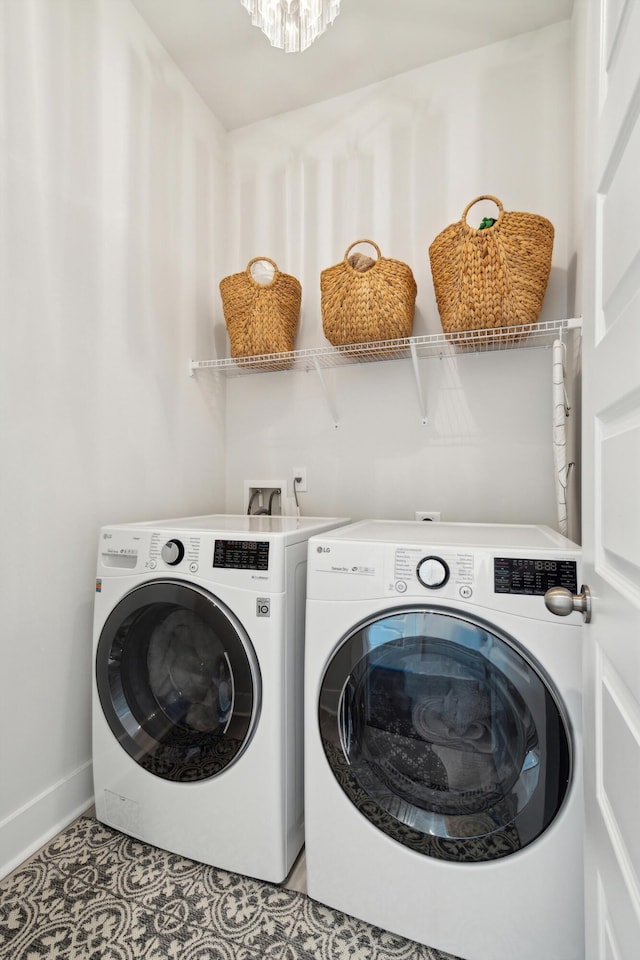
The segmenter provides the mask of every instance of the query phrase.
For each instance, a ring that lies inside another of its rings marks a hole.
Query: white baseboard
[[[4,877],[27,859],[91,805],[93,800],[92,764],[89,760],[68,777],[61,780],[17,810],[0,822],[0,878]]]

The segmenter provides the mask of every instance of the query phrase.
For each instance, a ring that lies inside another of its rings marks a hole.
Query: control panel
[[[335,601],[358,601],[388,599],[455,605],[461,601],[491,610],[546,620],[552,617],[542,600],[550,588],[556,586],[568,589],[572,596],[577,595],[580,575],[580,555],[578,549],[538,549],[537,545],[520,547],[484,545],[474,546],[465,542],[449,544],[425,541],[400,543],[352,540],[335,537],[311,542],[307,575],[307,596],[312,599]]]
[[[566,587],[573,594],[577,594],[577,563],[571,560],[518,558],[496,558],[494,560],[494,592],[500,594],[543,596],[551,587],[558,586]]]
[[[268,541],[230,540],[216,539],[214,548],[213,567],[218,568],[264,571],[269,570],[269,549],[270,545]]]
[[[286,559],[288,547],[279,536],[274,538],[257,534],[232,531],[222,533],[176,528],[164,528],[149,529],[140,524],[106,529],[101,533],[99,551],[99,567],[112,570],[114,576],[123,576],[134,571],[143,574],[177,577],[195,575],[213,584],[250,588],[260,584],[260,589],[279,590],[286,575]]]

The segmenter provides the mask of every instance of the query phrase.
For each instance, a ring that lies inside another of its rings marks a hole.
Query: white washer
[[[97,819],[146,842],[202,862],[278,883],[286,877],[303,844],[302,701],[304,619],[307,537],[347,521],[341,519],[218,515],[103,527],[100,533],[94,618],[93,767]]]
[[[305,776],[307,880],[310,897],[395,933],[470,960],[583,960],[581,673],[582,615],[574,611],[561,619],[547,610],[543,594],[554,584],[576,592],[580,584],[580,548],[548,527],[532,526],[362,521],[309,540],[305,674]]]

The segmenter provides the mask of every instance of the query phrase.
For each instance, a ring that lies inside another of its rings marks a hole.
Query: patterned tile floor
[[[449,960],[445,954],[396,936],[317,903],[296,890],[264,883],[194,862],[126,837],[88,817],[81,817],[46,846],[38,854],[0,883],[0,958],[10,960],[262,960]]]

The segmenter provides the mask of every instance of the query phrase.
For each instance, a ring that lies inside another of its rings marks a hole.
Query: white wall
[[[92,800],[90,722],[91,627],[97,532],[102,523],[223,509],[224,395],[213,385],[198,384],[186,375],[189,356],[213,355],[214,265],[223,259],[226,136],[126,0],[2,0],[0,11],[0,284],[2,339],[0,383],[2,447],[0,510],[2,521],[2,693],[0,701],[0,874]]]
[[[573,316],[572,175],[571,24],[563,23],[398,76],[354,93],[238,130],[231,134],[230,273],[242,270],[252,256],[267,255],[302,281],[303,301],[297,348],[326,345],[320,317],[319,271],[341,260],[348,245],[362,236],[376,240],[385,255],[410,263],[419,286],[414,334],[441,332],[428,259],[428,246],[439,231],[460,217],[466,204],[481,193],[498,195],[506,208],[540,213],[556,227],[552,274],[540,319]],[[307,466],[309,492],[300,497],[303,513],[412,518],[416,509],[439,509],[446,520],[556,522],[551,445],[551,362],[548,350],[528,350],[420,363],[430,422],[422,427],[408,360],[331,370],[326,379],[334,392],[341,425],[335,430],[315,375],[291,372],[233,379],[227,386],[227,510],[244,510],[244,480],[290,479],[293,466]],[[225,340],[220,310],[218,339]]]

